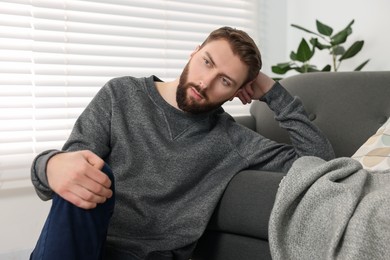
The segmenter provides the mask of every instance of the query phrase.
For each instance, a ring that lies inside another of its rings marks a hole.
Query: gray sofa
[[[337,157],[349,157],[390,117],[390,71],[379,71],[375,72],[331,72],[302,74],[286,78],[281,81],[282,85],[292,94],[300,97],[304,104],[310,119],[326,134],[333,146]],[[271,259],[268,241],[268,222],[279,183],[284,174],[280,173],[256,171],[248,169],[239,173],[232,179],[218,205],[206,231],[199,241],[193,256],[193,260],[209,259],[218,260],[234,260]],[[289,142],[286,132],[280,128],[273,118],[272,112],[262,102],[255,102],[251,105],[250,116],[236,118],[237,121],[269,138],[282,142]]]

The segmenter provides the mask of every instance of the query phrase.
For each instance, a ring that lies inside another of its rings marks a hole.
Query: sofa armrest
[[[239,173],[231,180],[214,212],[209,224],[205,232],[199,241],[192,259],[195,260],[211,259],[216,260],[244,259],[248,260],[261,259],[271,259],[268,243],[268,224],[270,215],[274,202],[279,183],[285,174],[281,173],[251,170],[246,170]]]
[[[236,122],[245,126],[252,130],[256,131],[256,125],[255,118],[251,115],[245,115],[243,116],[238,116],[234,117],[234,118]]]
[[[250,170],[246,170],[237,174],[231,181],[225,191],[213,215],[209,224],[208,229],[215,230],[242,235],[256,237],[267,240],[268,238],[268,224],[269,218],[274,202],[279,184],[285,173]]]

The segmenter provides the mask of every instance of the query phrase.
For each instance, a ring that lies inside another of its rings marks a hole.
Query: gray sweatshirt
[[[116,203],[107,238],[107,245],[137,255],[141,258],[154,251],[175,250],[183,248],[196,242],[203,232],[219,199],[228,183],[235,174],[248,167],[264,170],[286,172],[297,158],[306,155],[317,156],[327,160],[333,158],[333,151],[328,141],[308,119],[299,98],[293,98],[278,82],[262,99],[274,112],[281,126],[289,131],[292,145],[287,145],[274,142],[235,122],[232,117],[220,108],[208,113],[194,115],[178,110],[167,103],[159,94],[154,84],[159,78],[152,76],[148,78],[121,77],[111,80],[102,88],[78,119],[68,140],[63,147],[63,151],[91,150],[106,161],[111,167],[115,176],[116,196]],[[59,152],[51,150],[38,155],[32,166],[32,180],[38,194],[44,200],[50,199],[53,193],[49,187],[46,175],[46,165],[49,158]]]

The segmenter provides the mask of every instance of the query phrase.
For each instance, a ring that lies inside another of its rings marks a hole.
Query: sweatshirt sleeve
[[[43,200],[47,200],[51,199],[53,195],[53,191],[50,189],[47,178],[46,173],[46,169],[48,160],[53,156],[61,152],[62,151],[54,150],[49,150],[43,152],[37,156],[34,160],[32,164],[31,171],[31,180],[39,197]]]
[[[291,142],[298,156],[316,156],[326,160],[334,159],[334,153],[333,148],[328,140],[318,127],[313,124],[309,119],[302,103],[299,97],[292,97],[288,91],[279,83],[277,82],[272,90],[260,100],[266,103],[275,114],[275,119],[279,122],[281,127],[286,129],[289,133]]]
[[[287,130],[291,141],[291,145],[278,143],[256,133],[237,136],[233,139],[239,143],[239,153],[247,160],[250,167],[265,170],[287,172],[295,160],[303,156],[315,156],[327,160],[334,159],[334,151],[329,141],[316,125],[310,121],[299,97],[294,97],[277,81],[269,92],[268,92],[259,100],[265,102],[274,113],[276,119],[281,127]]]

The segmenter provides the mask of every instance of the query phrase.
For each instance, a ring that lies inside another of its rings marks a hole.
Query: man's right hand
[[[88,209],[95,208],[98,203],[102,203],[112,196],[111,182],[108,176],[104,173],[101,170],[104,165],[104,161],[95,154],[90,151],[83,151],[60,153],[54,156],[48,161],[47,168],[47,177],[50,188],[60,196],[71,203],[81,208]]]

